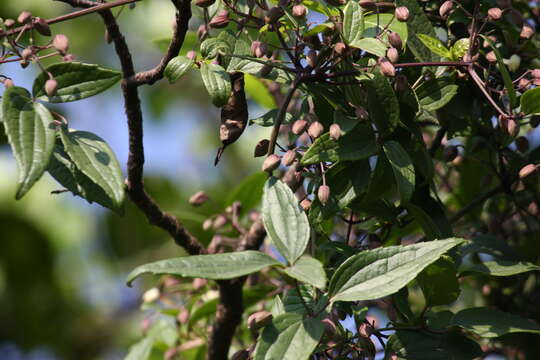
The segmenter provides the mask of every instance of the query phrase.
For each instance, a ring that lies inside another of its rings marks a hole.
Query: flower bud
[[[451,0],[447,0],[449,1],[446,1],[440,6],[439,11],[439,15],[443,18],[445,18],[453,8],[453,4]]]
[[[524,39],[529,39],[535,34],[535,30],[529,25],[528,24],[524,24],[522,27],[520,34],[520,37]]]
[[[283,10],[279,7],[271,7],[266,13],[264,17],[265,23],[268,24],[272,24],[279,20],[280,17],[284,15],[284,14]]]
[[[38,17],[35,17],[33,21],[34,28],[42,35],[46,36],[50,36],[51,35],[51,31],[49,26],[47,22],[43,19]]]
[[[10,88],[14,86],[14,81],[13,83],[12,79],[7,78],[3,80],[3,85],[4,83],[5,88]]]
[[[337,332],[337,328],[335,324],[331,319],[327,318],[324,319],[320,321],[324,324],[325,328],[324,334],[328,337],[331,338],[335,337],[334,336]]]
[[[194,206],[196,207],[201,205],[208,201],[209,199],[208,195],[204,192],[203,191],[199,191],[190,197],[189,201],[190,205]]]
[[[31,12],[25,10],[20,13],[17,19],[18,22],[22,24],[26,24],[30,22],[32,17],[32,16]]]
[[[530,126],[533,128],[537,128],[540,124],[540,115],[533,115],[530,120]]]
[[[495,21],[501,19],[502,15],[502,10],[499,8],[490,8],[488,11],[488,20],[493,21]]]
[[[203,230],[206,231],[210,230],[212,228],[213,220],[212,218],[209,218],[205,220],[202,225]]]
[[[215,2],[215,0],[196,0],[195,3],[195,5],[200,7],[205,8],[210,6],[214,4]]]
[[[399,54],[396,48],[392,47],[387,50],[387,54],[386,55],[388,59],[391,63],[397,63],[399,59]]]
[[[335,123],[331,125],[329,129],[329,134],[331,138],[337,141],[341,136],[342,134],[341,127],[336,123]]]
[[[256,144],[254,151],[254,157],[258,157],[265,156],[267,153],[268,152],[269,140],[265,139],[261,140]]]
[[[197,55],[196,51],[192,50],[191,50],[186,53],[186,57],[189,59],[194,60],[196,59]]]
[[[324,131],[324,126],[318,121],[314,121],[309,127],[307,133],[308,131],[308,135],[315,139],[319,137]]]
[[[302,207],[304,211],[308,211],[310,209],[311,205],[311,201],[309,199],[305,198],[300,202],[300,206]]]
[[[272,322],[273,316],[270,312],[266,311],[261,311],[254,313],[249,316],[247,322],[247,327],[252,331],[256,331],[268,325]]]
[[[519,178],[522,180],[528,177],[536,172],[538,165],[533,164],[529,164],[525,166],[519,171]]]
[[[288,150],[283,156],[282,161],[283,165],[288,166],[292,165],[296,158],[296,151],[292,150]]]
[[[531,72],[531,74],[535,80],[540,80],[540,69],[533,69]]]
[[[456,146],[447,146],[444,150],[443,155],[444,161],[447,162],[452,162],[459,154],[458,150]]]
[[[381,74],[388,77],[392,77],[395,76],[395,68],[389,60],[385,58],[380,58],[379,62],[379,66]]]
[[[198,290],[205,286],[208,282],[208,280],[207,279],[199,278],[195,278],[192,283],[192,286],[194,290]]]
[[[373,329],[371,325],[365,322],[362,322],[359,327],[358,332],[358,333],[361,337],[368,338],[370,337],[373,332]]]
[[[148,290],[144,293],[142,298],[144,303],[151,303],[159,299],[160,295],[160,293],[159,289],[154,287]]]
[[[486,56],[485,55],[487,61],[493,63],[497,62],[497,58],[495,53],[493,52],[495,51],[491,51],[487,53]]]
[[[317,196],[320,202],[324,205],[328,202],[330,195],[330,190],[329,186],[325,185],[321,185],[318,190]]]
[[[15,20],[11,19],[7,19],[4,21],[4,25],[6,28],[10,28],[14,26],[15,24]]]
[[[530,87],[531,83],[531,82],[529,79],[525,78],[521,78],[518,83],[518,89],[521,91],[525,91]]]
[[[362,121],[366,120],[369,118],[369,114],[365,108],[361,106],[356,106],[355,109],[355,113],[358,119]]]
[[[60,54],[64,55],[67,53],[69,46],[69,42],[68,37],[62,34],[57,34],[53,39],[52,44],[55,49],[60,52]]]
[[[302,134],[306,129],[308,125],[308,122],[303,118],[295,121],[292,126],[292,130],[293,134],[298,135]]]
[[[50,79],[46,81],[45,86],[45,91],[48,96],[51,97],[56,93],[57,88],[58,84],[56,80],[54,79]]]
[[[388,40],[391,46],[399,50],[400,50],[403,48],[403,44],[402,40],[400,36],[397,32],[391,32],[388,36]]]
[[[251,47],[251,52],[255,57],[260,58],[261,58],[267,54],[268,48],[266,44],[259,41],[253,41]]]
[[[395,9],[395,16],[398,21],[402,22],[406,22],[409,18],[409,12],[408,8],[404,6],[400,6]]]
[[[226,217],[224,215],[220,214],[213,219],[212,228],[215,230],[221,229],[222,227],[226,225],[228,221]]]
[[[517,148],[519,152],[524,153],[526,153],[529,149],[529,143],[528,139],[524,136],[519,136],[515,141],[516,148]]]
[[[221,10],[217,15],[212,18],[208,25],[212,28],[222,28],[226,27],[229,23],[229,12],[226,10]]]
[[[292,7],[292,15],[296,17],[302,17],[306,16],[307,12],[307,8],[303,5],[302,4],[298,4]]]
[[[344,55],[346,51],[347,47],[345,43],[341,42],[337,42],[334,47],[334,51],[339,55]]]
[[[184,324],[188,322],[189,318],[189,313],[187,309],[186,308],[182,308],[179,312],[176,317],[176,319],[180,324]]]
[[[315,68],[317,61],[317,52],[314,50],[312,49],[307,53],[306,58],[307,63],[311,68]]]
[[[499,126],[501,130],[510,136],[513,137],[517,136],[519,132],[519,123],[514,119],[507,116],[500,115],[499,118]]]
[[[205,24],[201,24],[198,28],[197,33],[197,37],[201,42],[205,39],[208,34],[207,26]]]
[[[263,171],[267,172],[271,172],[279,167],[281,161],[280,160],[279,156],[274,154],[272,154],[267,157],[263,163],[262,168]]]
[[[29,48],[25,48],[21,53],[21,58],[26,61],[30,59],[30,58],[33,54],[33,51]]]
[[[64,56],[63,59],[64,62],[71,62],[75,60],[75,59],[74,55],[70,54],[68,54]]]

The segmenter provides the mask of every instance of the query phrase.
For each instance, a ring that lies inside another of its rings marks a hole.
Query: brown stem
[[[480,205],[488,199],[495,195],[504,190],[502,186],[498,186],[475,199],[468,204],[455,214],[449,219],[450,223],[455,223],[470,211]]]
[[[271,136],[268,148],[268,156],[274,153],[277,140],[279,133],[280,128],[285,116],[287,109],[295,91],[299,85],[299,81],[295,80],[290,88],[282,105],[276,118],[276,119]]]

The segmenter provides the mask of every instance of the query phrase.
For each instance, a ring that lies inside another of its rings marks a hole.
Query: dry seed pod
[[[315,139],[319,137],[324,131],[324,126],[318,121],[314,121],[309,127],[307,133],[308,131],[309,136],[310,136]]]
[[[296,158],[296,151],[292,150],[288,150],[283,156],[282,161],[283,165],[288,166],[292,165],[292,164]]]
[[[197,207],[198,206],[202,205],[209,200],[209,199],[208,195],[204,192],[203,191],[199,191],[190,197],[189,201],[190,205]]]
[[[439,9],[439,15],[443,18],[445,18],[453,8],[453,4],[452,1],[448,0],[443,3]]]
[[[302,17],[306,16],[307,12],[307,8],[303,5],[302,4],[298,4],[292,7],[292,15],[296,17]]]
[[[256,331],[268,325],[272,322],[273,316],[270,312],[266,311],[261,311],[251,314],[248,318],[247,323],[247,327],[252,331]]]
[[[226,10],[221,10],[218,14],[214,16],[208,24],[211,28],[222,28],[226,27],[229,23],[229,12]]]
[[[267,157],[263,163],[262,168],[263,171],[267,172],[271,172],[279,167],[281,161],[280,160],[279,156],[275,154],[272,154]]]
[[[395,68],[389,60],[385,58],[381,58],[379,61],[379,66],[381,74],[387,77],[391,77],[395,76]]]
[[[51,97],[55,94],[57,89],[58,85],[57,81],[54,79],[50,79],[46,81],[45,86],[45,91],[48,96]]]
[[[392,46],[393,47],[397,49],[401,49],[403,48],[403,44],[402,40],[400,36],[397,32],[393,32],[388,35],[388,40]]]
[[[195,5],[200,7],[205,8],[210,6],[214,4],[215,2],[215,0],[196,0],[195,3]]]
[[[409,12],[408,8],[404,6],[400,6],[395,9],[395,16],[398,21],[402,22],[406,22],[409,18]]]
[[[388,59],[391,63],[397,63],[399,59],[399,54],[396,48],[392,47],[387,50],[387,54],[386,55]]]
[[[38,17],[35,17],[33,21],[34,28],[41,34],[45,36],[49,36],[51,35],[51,31],[49,26],[47,22],[43,19]]]
[[[532,174],[536,172],[538,165],[533,164],[529,164],[525,166],[519,171],[519,178],[523,180],[524,179],[528,177]]]
[[[535,34],[535,30],[529,25],[528,24],[524,24],[522,27],[520,34],[520,37],[524,39],[529,39]]]
[[[69,48],[69,42],[68,37],[62,34],[57,34],[53,39],[52,44],[55,49],[60,52],[61,55],[65,55],[67,52]]]
[[[227,104],[222,107],[221,112],[220,138],[222,145],[218,150],[214,164],[217,165],[226,147],[236,141],[241,135],[245,129],[248,119],[248,108],[244,88],[244,77],[242,73],[233,73],[231,77],[232,92]]]
[[[515,141],[516,147],[520,153],[526,153],[529,149],[529,142],[527,138],[523,136],[519,136]]]
[[[502,15],[502,10],[499,8],[490,8],[488,11],[488,20],[493,21],[495,21],[501,19]]]
[[[18,22],[22,24],[30,23],[32,16],[31,12],[25,10],[20,13],[17,19]]]
[[[304,119],[303,118],[295,121],[292,126],[292,130],[293,134],[298,135],[302,134],[306,129],[308,125],[308,122]]]
[[[328,202],[330,195],[330,190],[329,186],[325,185],[321,185],[318,190],[317,196],[320,202],[324,205]]]
[[[336,123],[335,123],[331,125],[329,129],[329,134],[331,138],[337,141],[341,136],[342,135],[342,131],[340,126]]]

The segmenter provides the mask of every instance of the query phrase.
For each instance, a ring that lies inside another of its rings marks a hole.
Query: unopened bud
[[[196,207],[201,205],[208,201],[209,199],[208,195],[204,192],[203,191],[199,191],[190,197],[189,201],[190,205],[194,206]]]
[[[292,15],[296,17],[302,17],[306,16],[307,12],[307,8],[303,5],[302,4],[298,4],[292,7]]]
[[[270,312],[266,311],[261,311],[251,314],[248,318],[247,323],[247,327],[252,331],[256,331],[268,325],[272,322],[273,316]]]
[[[529,39],[535,34],[535,30],[529,25],[528,24],[524,24],[522,27],[520,34],[520,37],[524,39]]]
[[[530,87],[531,83],[531,82],[529,79],[525,78],[521,78],[518,83],[518,87],[521,91],[525,91]]]
[[[280,160],[279,156],[275,154],[272,154],[267,157],[263,163],[262,168],[263,171],[267,172],[271,172],[279,167],[281,161]]]
[[[404,6],[400,6],[395,9],[395,16],[398,21],[405,22],[409,19],[409,12],[408,8]]]
[[[54,79],[50,79],[46,81],[45,86],[45,91],[48,96],[51,97],[55,94],[57,89],[58,85],[57,81]]]
[[[7,78],[3,80],[3,83],[6,88],[10,88],[14,86],[14,81],[13,83],[12,79]]]
[[[514,119],[507,116],[505,116],[501,115],[500,117],[499,115],[499,126],[501,130],[512,137],[516,137],[519,132],[519,123]]]
[[[4,21],[4,25],[6,28],[10,28],[14,26],[15,24],[15,20],[11,19],[7,19]]]
[[[261,58],[267,54],[268,48],[266,44],[259,41],[253,41],[251,45],[251,54],[258,58]]]
[[[159,289],[154,287],[146,291],[143,295],[143,302],[147,303],[151,303],[159,299],[160,295],[160,293]]]
[[[335,123],[331,125],[329,129],[329,134],[331,138],[337,141],[341,136],[342,134],[341,127],[336,123]]]
[[[526,153],[529,149],[529,143],[528,139],[524,136],[519,136],[515,141],[516,148],[517,148],[519,152],[524,153]]]
[[[324,128],[323,124],[318,121],[314,121],[309,127],[307,133],[308,131],[308,135],[315,139],[319,137],[324,132]]]
[[[296,158],[296,151],[292,150],[288,150],[283,156],[282,161],[283,165],[288,166],[292,165]]]
[[[205,8],[210,6],[214,4],[215,2],[215,0],[196,0],[195,3],[195,5],[200,7]]]
[[[64,56],[63,59],[64,62],[71,62],[75,60],[75,59],[74,55],[70,54],[68,54]]]
[[[55,49],[60,52],[60,54],[64,55],[67,53],[69,46],[69,42],[68,37],[62,34],[57,34],[53,39],[52,44]]]
[[[519,171],[519,178],[523,180],[536,172],[538,165],[533,164],[529,164],[525,166]]]
[[[220,229],[227,224],[228,220],[227,219],[224,215],[220,214],[216,216],[213,221],[212,226],[213,229],[216,230]]]
[[[486,56],[485,55],[487,61],[493,63],[497,62],[497,58],[495,53],[493,52],[495,51],[491,51],[487,53]]]
[[[266,13],[264,17],[265,23],[268,24],[272,24],[279,20],[280,17],[284,15],[284,14],[283,10],[279,7],[271,7]]]
[[[192,50],[191,50],[186,53],[186,57],[189,59],[194,60],[196,59],[197,55],[196,51]]]
[[[207,231],[211,229],[212,228],[213,220],[212,218],[209,218],[204,221],[202,226],[203,230]]]
[[[402,40],[400,36],[397,32],[391,32],[388,36],[388,40],[392,47],[393,47],[400,50],[403,48],[403,44]]]
[[[337,332],[337,328],[335,324],[331,319],[327,318],[324,319],[320,321],[325,325],[325,332],[324,332],[327,337],[332,338]]]
[[[446,1],[440,6],[439,11],[439,15],[443,18],[445,18],[452,9],[453,8],[453,4],[452,1],[448,0],[449,1]]]
[[[269,141],[270,140],[264,139],[263,139],[256,144],[254,151],[254,157],[260,157],[266,155],[268,151]]]
[[[391,63],[397,63],[399,59],[399,54],[396,48],[392,47],[388,49],[387,52],[386,56]]]
[[[304,211],[308,211],[310,209],[311,205],[312,202],[310,200],[306,198],[307,199],[303,199],[300,203],[301,208],[302,207]]]
[[[26,24],[29,23],[32,17],[32,16],[31,12],[27,11],[22,11],[19,15],[17,19],[18,22],[22,24]]]
[[[381,74],[388,77],[392,77],[395,76],[395,68],[391,62],[387,59],[382,57],[379,61],[379,66]]]
[[[292,130],[293,134],[298,135],[302,134],[306,129],[308,125],[308,122],[304,119],[303,118],[295,121],[292,126]]]
[[[49,26],[47,22],[43,19],[38,17],[35,17],[33,21],[34,28],[41,34],[45,36],[49,36],[51,35],[51,31]]]
[[[369,118],[369,114],[365,108],[361,106],[356,106],[355,109],[355,114],[358,119],[362,121],[366,120]]]
[[[444,150],[443,155],[444,161],[447,162],[452,162],[459,154],[458,150],[456,146],[447,146]]]
[[[192,286],[194,290],[198,290],[205,286],[208,282],[208,280],[203,278],[195,278],[192,283]]]
[[[364,322],[362,323],[361,323],[358,330],[358,334],[362,337],[367,338],[369,338],[373,332],[372,326],[369,324],[365,322]]]
[[[310,49],[306,56],[306,60],[308,65],[313,68],[316,66],[317,60],[317,51]]]
[[[205,24],[201,24],[198,28],[197,33],[197,37],[201,42],[205,39],[208,34],[207,26]]]
[[[495,21],[501,19],[502,15],[502,11],[500,8],[496,8],[496,7],[494,8],[490,8],[488,11],[488,20],[493,21]]]
[[[335,44],[334,48],[335,52],[339,55],[344,55],[346,51],[347,47],[345,43],[341,42],[339,42]]]
[[[229,23],[229,12],[226,10],[221,10],[217,15],[212,18],[208,25],[212,28],[222,28],[226,27]]]
[[[330,195],[330,190],[329,186],[325,185],[321,185],[318,190],[317,196],[319,200],[323,205],[327,203],[329,199]]]
[[[29,48],[25,48],[21,53],[21,58],[26,61],[30,59],[30,58],[33,54],[33,51]]]

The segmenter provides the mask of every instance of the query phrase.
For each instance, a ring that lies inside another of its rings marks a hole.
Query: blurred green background
[[[134,288],[128,288],[124,281],[128,273],[138,264],[182,254],[163,231],[152,228],[136,209],[128,203],[123,218],[70,194],[50,195],[51,191],[61,188],[48,174],[20,201],[14,201],[17,170],[1,129],[0,145],[0,325],[0,359],[121,359],[127,349],[141,334],[141,323],[146,313],[139,310],[142,292],[152,286],[152,279],[136,283]],[[249,128],[238,143],[228,148],[218,167],[212,165],[219,142],[218,135],[219,113],[209,102],[200,78],[193,73],[172,86],[165,81],[141,90],[145,118],[146,180],[147,188],[165,209],[177,215],[195,235],[207,243],[213,234],[202,230],[201,223],[211,214],[223,211],[227,197],[240,179],[259,170],[260,161],[252,158],[253,146],[271,130]],[[125,8],[117,18],[132,50],[137,70],[144,70],[155,65],[159,59],[164,41],[170,34],[174,11],[171,4],[164,0],[142,1],[132,10]],[[66,116],[72,128],[94,132],[103,138],[111,145],[124,169],[127,157],[127,130],[123,110],[123,102],[118,85],[105,93],[79,102],[53,106],[55,110]],[[112,45],[107,45],[104,39],[104,28],[98,15],[92,14],[81,18],[52,26],[53,34],[63,33],[70,38],[70,51],[78,61],[119,69]],[[23,10],[29,10],[36,16],[50,18],[75,10],[64,4],[52,1],[19,0],[0,2],[0,18],[15,18]],[[17,63],[0,65],[0,74],[12,77],[16,85],[30,88],[40,69],[34,65],[22,70]],[[200,208],[191,208],[186,201],[197,190],[205,190],[212,200]],[[250,117],[256,117],[264,110],[254,103],[250,103]],[[189,27],[196,30],[198,20],[194,18]],[[191,50],[188,42],[183,51]]]

